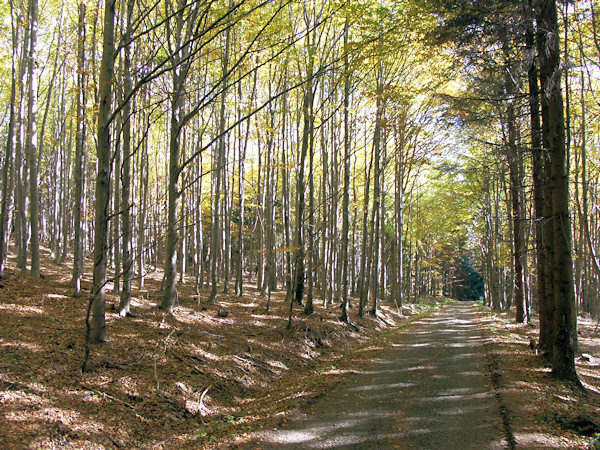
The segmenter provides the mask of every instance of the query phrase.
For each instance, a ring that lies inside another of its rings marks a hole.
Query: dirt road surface
[[[485,335],[477,323],[477,314],[468,303],[459,302],[448,306],[417,322],[406,332],[397,336],[389,349],[358,374],[349,376],[345,382],[313,404],[307,413],[297,416],[278,429],[265,431],[252,441],[238,446],[242,448],[383,448],[459,449],[512,448],[512,439],[506,417],[503,422],[502,400],[496,392],[490,370],[490,361],[485,352]]]

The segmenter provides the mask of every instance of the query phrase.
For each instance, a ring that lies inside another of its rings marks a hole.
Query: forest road
[[[311,405],[310,410],[290,421],[277,430],[266,430],[252,440],[236,447],[260,449],[283,448],[347,448],[384,449],[388,448],[459,449],[512,448],[504,436],[511,435],[501,417],[502,400],[495,392],[485,351],[485,335],[478,323],[478,312],[467,302],[458,302],[436,311],[431,315],[414,323],[407,332],[399,334],[393,339],[392,346],[359,373],[350,376],[335,389]]]

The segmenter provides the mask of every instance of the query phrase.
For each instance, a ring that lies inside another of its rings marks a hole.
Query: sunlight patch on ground
[[[458,375],[463,376],[482,376],[484,375],[483,372],[477,371],[466,371],[458,374]]]
[[[33,314],[44,315],[46,314],[42,308],[34,306],[21,305],[6,303],[0,303],[0,310],[7,310],[12,313],[17,312],[15,313],[20,313],[19,315]]]
[[[419,366],[408,367],[410,368],[403,369],[400,371],[405,371],[410,372],[424,370],[436,370],[436,367],[432,365],[417,365]]]
[[[7,347],[19,349],[26,349],[32,352],[40,352],[45,351],[42,346],[36,344],[24,342],[4,342],[0,341],[0,347]]]
[[[282,320],[282,317],[280,316],[269,314],[251,314],[250,317],[255,319],[271,321],[278,320]]]
[[[1,403],[5,406],[18,403],[20,407],[27,405],[40,405],[46,401],[41,396],[21,390],[15,390],[13,391],[0,391],[0,399]]]
[[[31,422],[40,420],[47,423],[50,422],[54,422],[58,420],[67,425],[76,422],[80,415],[78,411],[64,409],[53,407],[48,407],[36,410],[26,409],[21,409],[8,412],[5,416],[6,420],[14,422]]]
[[[480,344],[476,342],[471,342],[469,343],[454,343],[448,344],[448,347],[455,348],[477,347],[480,345]]]
[[[288,366],[283,363],[283,362],[275,360],[269,360],[265,362],[269,365],[269,366],[285,370],[288,370]]]
[[[70,298],[65,295],[55,294],[47,294],[44,296],[48,299],[57,300],[67,300]]]
[[[390,390],[403,389],[411,387],[416,386],[416,383],[393,383],[389,384],[368,385],[360,386],[349,389],[351,391],[358,391],[356,392],[367,391],[381,390],[385,389]]]
[[[320,430],[308,430],[304,431],[287,431],[277,432],[277,439],[270,440],[272,443],[291,444],[297,444],[304,443],[308,441],[312,441],[318,438],[321,433]]]
[[[66,392],[75,398],[81,401],[88,403],[100,403],[102,399],[98,393],[88,390],[71,390]]]
[[[460,401],[470,400],[477,399],[483,399],[490,398],[491,394],[487,392],[483,392],[479,393],[472,393],[468,395],[446,395],[442,394],[435,396],[417,398],[416,401],[425,402],[433,402]]]
[[[294,393],[287,396],[278,400],[278,402],[283,402],[288,400],[293,399],[304,397],[310,395],[311,393],[307,391],[301,391]]]
[[[353,369],[344,369],[332,368],[330,369],[324,370],[319,373],[321,373],[325,375],[341,375],[346,374],[351,375],[356,374],[361,372]]]

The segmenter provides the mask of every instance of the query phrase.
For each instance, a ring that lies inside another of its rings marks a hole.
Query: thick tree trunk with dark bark
[[[574,364],[574,343],[573,317],[575,310],[572,249],[571,248],[571,221],[569,209],[569,180],[566,156],[564,115],[560,71],[560,52],[558,36],[558,24],[555,0],[539,0],[537,14],[538,27],[546,36],[544,51],[540,56],[540,69],[542,84],[542,90],[547,98],[547,127],[550,158],[552,194],[552,222],[554,255],[552,261],[554,280],[554,303],[555,307],[553,321],[554,334],[552,364],[554,374],[562,379],[581,385]]]
[[[531,132],[532,172],[535,221],[536,267],[537,276],[536,289],[540,323],[539,346],[542,350],[547,348],[549,325],[545,319],[549,300],[546,291],[546,270],[547,266],[543,235],[544,213],[544,202],[546,183],[544,176],[544,160],[541,133],[540,99],[536,58],[536,51],[533,26],[533,18],[528,16],[526,34],[526,49],[529,67],[528,72],[529,101]],[[531,9],[531,0],[527,2]]]

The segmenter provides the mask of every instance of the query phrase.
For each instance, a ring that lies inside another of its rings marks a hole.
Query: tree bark
[[[131,287],[133,275],[131,252],[131,200],[130,196],[131,188],[131,162],[133,155],[131,148],[131,124],[132,120],[131,105],[128,101],[124,106],[122,111],[123,121],[123,164],[121,175],[122,191],[121,204],[123,210],[121,216],[122,224],[122,289],[120,297],[119,314],[123,317],[130,314]],[[131,75],[130,44],[124,48],[123,75],[123,84],[124,96],[128,95],[132,88]],[[128,0],[127,5],[127,30],[124,38],[127,43],[130,39],[134,0]]]
[[[83,271],[83,248],[82,223],[82,209],[83,197],[82,193],[83,183],[83,158],[85,143],[85,138],[86,128],[85,123],[86,89],[85,82],[86,78],[85,73],[86,68],[85,61],[85,16],[86,10],[85,3],[81,2],[78,7],[78,32],[77,55],[77,86],[76,90],[77,96],[77,104],[76,142],[74,168],[74,205],[73,210],[74,232],[74,256],[72,277],[71,284],[74,290],[74,297],[79,298],[81,291],[81,279]]]
[[[11,70],[12,76],[9,109],[9,119],[6,140],[5,154],[2,163],[2,183],[0,213],[0,280],[4,279],[4,269],[6,261],[8,248],[8,238],[10,235],[10,222],[9,217],[10,201],[11,195],[10,190],[11,184],[9,178],[13,159],[14,151],[15,114],[16,90],[17,81],[16,74],[16,62],[17,54],[16,50],[18,35],[18,28],[15,27],[13,15],[14,14],[12,0],[10,3],[12,49]]]
[[[515,114],[514,97],[516,93],[516,88],[513,77],[508,39],[504,34],[503,39],[503,51],[505,60],[504,73],[505,87],[507,95],[506,106],[506,125],[507,131],[506,154],[509,170],[509,185],[511,205],[513,241],[514,294],[514,302],[516,306],[516,323],[523,323],[525,319],[524,279],[523,274],[524,237],[522,228],[523,208],[520,191],[522,187],[520,172],[520,155],[517,146],[516,116]]]
[[[346,323],[350,323],[349,312],[350,300],[349,302],[349,295],[348,252],[349,236],[349,201],[350,179],[350,126],[349,119],[350,87],[350,70],[348,49],[349,29],[348,18],[346,18],[344,26],[344,131],[344,174],[342,206],[342,220],[341,253],[342,275],[341,283],[342,311],[340,320]]]
[[[546,350],[549,339],[548,332],[549,323],[545,320],[547,316],[546,311],[548,307],[548,297],[546,291],[546,270],[547,266],[543,235],[545,186],[546,182],[544,178],[544,160],[541,134],[540,101],[537,64],[536,63],[535,42],[533,26],[533,17],[528,17],[532,6],[529,0],[526,15],[527,24],[526,33],[526,49],[528,65],[528,79],[531,139],[532,165],[533,191],[535,219],[536,265],[537,278],[536,287],[539,317],[540,318],[539,347]]]
[[[305,274],[304,226],[305,194],[305,171],[306,159],[309,147],[311,125],[312,121],[311,112],[314,98],[313,85],[314,50],[310,41],[310,33],[307,39],[309,39],[308,45],[309,57],[307,71],[307,80],[305,88],[302,108],[303,126],[301,148],[298,163],[298,170],[296,184],[296,219],[295,242],[295,302],[299,305],[303,305]],[[292,323],[292,308],[290,308],[290,313],[288,323],[288,328],[290,328]]]
[[[211,292],[208,301],[209,304],[217,304],[217,285],[218,281],[217,272],[217,263],[221,240],[221,229],[223,217],[221,217],[220,205],[221,201],[221,184],[223,176],[225,172],[225,139],[224,132],[226,124],[226,118],[227,76],[229,69],[229,58],[231,34],[231,29],[228,27],[226,31],[224,55],[222,61],[222,87],[221,100],[219,116],[219,128],[220,138],[217,145],[217,154],[215,160],[215,166],[216,173],[212,223],[211,248],[210,254],[211,256]]]
[[[116,0],[105,0],[104,15],[103,50],[100,70],[99,89],[99,104],[97,128],[97,171],[95,191],[94,249],[94,260],[92,294],[92,315],[90,337],[91,343],[100,343],[106,341],[105,304],[107,273],[107,233],[109,216],[108,212],[110,197],[110,121],[114,67],[114,29],[115,7]]]
[[[35,72],[37,45],[38,11],[38,0],[29,0],[30,35],[28,57],[28,90],[27,113],[26,146],[29,167],[30,213],[31,241],[31,275],[35,277],[40,277],[39,227],[39,206],[37,149],[37,88],[38,78]]]
[[[572,252],[571,245],[571,227],[569,207],[569,180],[566,156],[564,115],[560,71],[560,54],[556,5],[555,0],[539,0],[537,14],[538,28],[547,35],[544,51],[540,56],[540,69],[543,91],[547,99],[548,138],[551,170],[552,198],[552,221],[554,256],[552,261],[554,280],[554,300],[555,308],[553,321],[554,335],[552,365],[553,373],[560,378],[580,385],[574,362],[574,344],[573,316],[575,307]]]
[[[374,174],[373,203],[372,215],[373,253],[372,265],[370,279],[371,277],[370,285],[372,288],[373,299],[370,313],[376,316],[379,306],[380,295],[379,288],[379,279],[381,268],[381,248],[380,221],[382,217],[381,209],[381,141],[383,114],[383,105],[382,94],[383,86],[381,80],[382,75],[380,72],[377,87],[376,114],[373,142]]]

